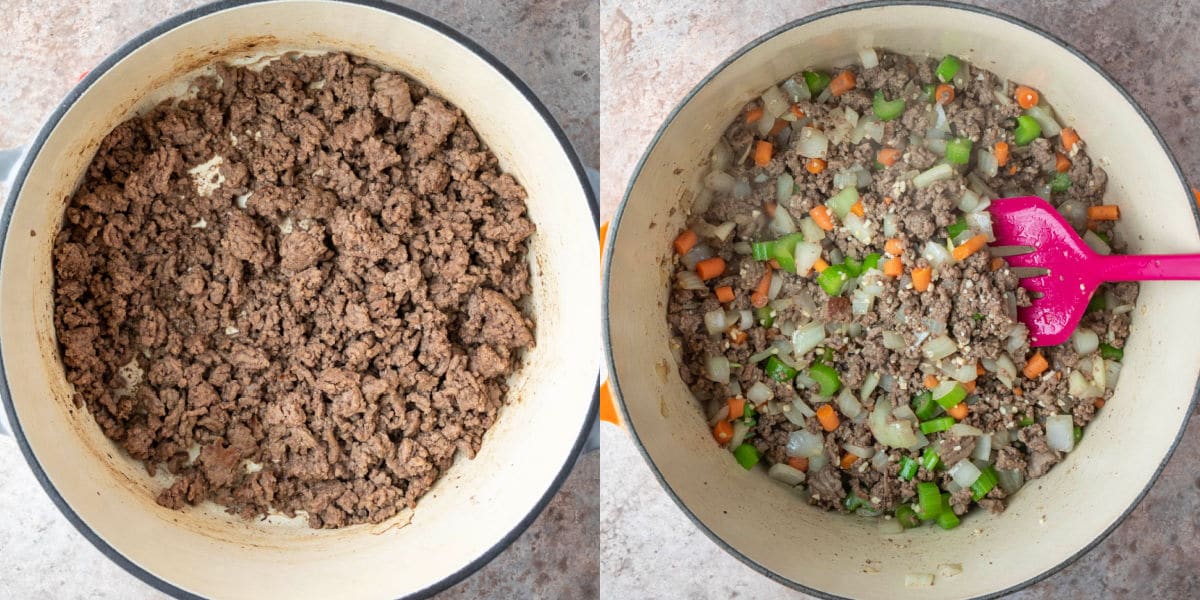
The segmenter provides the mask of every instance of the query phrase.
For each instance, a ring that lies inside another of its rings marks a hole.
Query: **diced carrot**
[[[757,166],[764,167],[770,163],[773,153],[773,143],[766,141],[760,140],[756,142],[754,152],[754,161]]]
[[[776,259],[773,258],[768,261],[769,266],[774,269],[777,269],[781,268],[780,265]]]
[[[921,267],[912,269],[911,275],[914,289],[915,289],[919,292],[923,292],[927,291],[931,283],[932,273],[932,267]]]
[[[892,166],[900,157],[902,153],[899,149],[885,147],[880,149],[877,154],[876,160],[885,166]]]
[[[865,211],[863,206],[861,200],[854,202],[850,209],[850,212],[860,217],[865,216]]]
[[[786,463],[793,468],[802,471],[807,471],[809,467],[809,462],[807,457],[789,456]]]
[[[932,389],[936,387],[939,383],[938,379],[935,375],[931,374],[926,374],[923,380],[923,385],[928,389]]]
[[[735,326],[726,333],[730,341],[735,345],[741,345],[745,343],[748,338],[748,334]]]
[[[751,295],[751,304],[756,308],[760,308],[766,305],[769,301],[768,294],[772,279],[772,270],[768,268],[763,274]]]
[[[993,257],[990,266],[992,271],[996,271],[1004,267],[1006,263],[1003,258],[999,257]]]
[[[840,421],[835,411],[831,405],[826,403],[816,410],[816,415],[823,429],[828,432],[834,431],[839,426]]]
[[[952,252],[952,256],[956,261],[960,261],[964,260],[968,257],[984,247],[987,242],[987,234],[979,234],[970,238],[957,247]]]
[[[824,171],[827,164],[825,160],[820,158],[809,158],[805,164],[805,169],[812,174],[818,174]]]
[[[1088,219],[1099,221],[1107,221],[1118,220],[1120,216],[1119,206],[1115,205],[1088,206],[1087,213]]]
[[[836,75],[829,83],[829,88],[832,95],[836,97],[841,95],[856,87],[856,77],[853,71],[847,69]]]
[[[1038,104],[1039,98],[1038,92],[1032,88],[1022,85],[1016,87],[1014,96],[1019,106],[1024,109],[1028,109]]]
[[[825,231],[833,231],[833,224],[832,219],[826,206],[822,205],[817,205],[809,211],[810,216],[819,227]]]
[[[690,251],[698,243],[698,236],[694,231],[687,229],[680,233],[674,241],[673,245],[677,254],[682,255]]]
[[[764,114],[764,109],[760,106],[755,106],[755,107],[746,112],[746,123],[748,124],[753,123],[757,121],[762,118]]]
[[[948,415],[960,421],[966,418],[968,414],[968,407],[965,402],[961,402],[946,411]]]
[[[742,398],[733,397],[726,400],[729,411],[729,415],[730,421],[744,417],[745,406],[746,400]]]
[[[775,202],[767,201],[763,203],[764,213],[770,218],[774,218],[777,205]]]
[[[726,266],[724,259],[720,257],[712,257],[699,261],[696,265],[695,269],[698,276],[705,281],[712,279],[719,276],[724,273]]]
[[[1019,387],[1014,387],[1012,391],[1013,391],[1014,395],[1019,397],[1024,395],[1023,389],[1018,386]]]
[[[885,205],[890,205],[894,201],[892,197],[890,196],[886,196],[882,199]],[[1198,203],[1200,203],[1200,200],[1198,200]]]
[[[722,420],[712,427],[713,437],[721,444],[727,444],[732,440],[733,434],[733,428],[731,422]]]
[[[1049,368],[1049,364],[1039,349],[1033,356],[1029,358],[1023,369],[1023,373],[1027,379],[1035,379]]]
[[[994,152],[998,166],[1004,166],[1008,163],[1009,157],[1009,146],[1007,142],[999,141],[994,144]]]
[[[804,112],[798,104],[792,104],[790,108],[791,113],[798,119],[802,119],[806,116]]]
[[[1055,161],[1056,159],[1055,168],[1056,172],[1060,173],[1064,173],[1070,170],[1072,164],[1069,158],[1061,152],[1056,152]]]
[[[884,251],[894,256],[900,256],[903,252],[903,242],[898,238],[890,238],[885,243]]]
[[[842,458],[840,463],[842,470],[847,470],[851,468],[851,467],[861,458],[851,453],[847,452]]]
[[[978,384],[973,380],[972,381],[966,382],[962,384],[964,388],[969,393],[974,393]]]
[[[1009,167],[1009,175],[1015,175],[1018,171],[1018,165],[1014,164]]]
[[[1072,151],[1076,144],[1078,144],[1080,140],[1078,133],[1072,128],[1062,128],[1060,135],[1063,148],[1068,152]]]
[[[813,270],[818,273],[822,272],[830,266],[824,259],[818,257],[813,266]]]
[[[789,126],[789,122],[785,120],[777,118],[772,128],[769,132],[767,136],[769,138],[774,138],[785,128]]]
[[[976,372],[977,376],[981,376],[986,374],[986,370],[981,363],[977,363],[977,367]]]
[[[903,272],[903,265],[900,257],[896,256],[884,262],[883,272],[886,276],[893,277],[899,277]]]
[[[954,88],[950,84],[944,83],[939,85],[935,89],[935,99],[937,104],[946,105],[953,101],[955,96]]]
[[[1094,407],[1097,409],[1103,408],[1105,404],[1105,400],[1102,398],[1097,398],[1094,403]]]
[[[715,289],[715,295],[719,302],[724,303],[728,303],[734,301],[735,295],[731,286],[720,286]]]

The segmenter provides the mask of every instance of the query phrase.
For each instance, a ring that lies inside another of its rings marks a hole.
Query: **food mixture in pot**
[[[304,511],[312,528],[383,521],[416,502],[460,452],[473,457],[506,398],[506,378],[516,370],[518,353],[534,344],[533,321],[518,308],[530,291],[526,241],[536,230],[526,215],[523,186],[505,174],[459,110],[418,83],[351,55],[319,56],[286,55],[258,69],[217,64],[215,76],[197,78],[188,99],[170,100],[119,125],[104,139],[77,193],[71,198],[54,245],[56,329],[68,380],[104,432],[153,473],[165,468],[174,478],[157,500],[172,509],[211,500],[246,518]]]
[[[886,517],[881,526],[896,531],[930,521],[951,529],[974,503],[997,513],[1026,481],[1043,475],[1072,451],[1116,384],[1138,287],[1133,282],[1101,286],[1070,343],[1031,350],[1026,327],[1016,320],[1016,309],[1031,301],[1013,269],[986,245],[993,240],[988,206],[992,198],[1037,195],[1056,207],[1094,249],[1103,254],[1124,248],[1112,229],[1120,210],[1102,204],[1107,175],[1089,157],[1077,132],[1061,126],[1036,90],[1001,79],[952,56],[932,60],[864,49],[857,63],[833,72],[800,72],[748,103],[712,151],[711,166],[686,228],[673,243],[678,263],[667,316],[680,344],[675,348],[682,378],[706,408],[713,436],[747,470],[764,460],[770,473],[822,508]]]

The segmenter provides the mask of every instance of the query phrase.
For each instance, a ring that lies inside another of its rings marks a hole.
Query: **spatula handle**
[[[1099,276],[1105,281],[1191,280],[1200,280],[1200,254],[1180,254],[1178,255],[1113,255],[1101,257],[1103,271]]]

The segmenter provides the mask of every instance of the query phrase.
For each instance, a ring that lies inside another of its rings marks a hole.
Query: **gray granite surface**
[[[602,92],[602,215],[611,219],[634,165],[669,111],[702,77],[733,51],[782,23],[846,2],[777,0],[717,3],[700,0],[601,0],[601,22],[604,48],[600,71],[606,82]],[[603,432],[601,524],[602,595],[607,598],[803,598],[807,596],[770,581],[725,553],[696,528],[664,493],[625,432],[606,424]],[[1136,97],[1163,132],[1188,177],[1200,182],[1200,125],[1197,121],[1200,41],[1193,26],[1200,16],[1200,3],[1175,1],[1056,0],[1043,2],[986,1],[978,4],[1014,14],[1058,35],[1093,58]],[[1108,539],[1073,565],[1045,581],[1009,597],[1023,599],[1200,598],[1200,481],[1195,466],[1200,460],[1200,420],[1193,418],[1184,440],[1147,498]]]
[[[0,52],[0,148],[17,145],[31,138],[42,120],[83,73],[126,40],[171,15],[204,3],[196,0],[6,0]],[[592,0],[542,0],[518,2],[412,0],[404,2],[466,33],[511,67],[552,110],[587,164],[598,164],[598,130],[599,6]],[[0,437],[0,588],[0,599],[144,599],[164,597],[104,558],[56,510],[33,477],[12,439]],[[595,546],[599,525],[599,456],[595,453],[585,456],[543,514],[508,550],[479,572],[437,597],[441,598],[564,598],[595,597],[599,567]]]

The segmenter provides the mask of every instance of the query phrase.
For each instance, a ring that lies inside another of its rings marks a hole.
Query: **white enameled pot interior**
[[[824,512],[809,506],[759,470],[747,472],[713,441],[699,406],[681,380],[667,343],[671,334],[664,315],[672,271],[671,240],[684,223],[715,141],[745,103],[790,74],[811,66],[830,68],[855,61],[858,48],[877,47],[913,55],[957,55],[999,75],[1040,89],[1065,123],[1078,129],[1090,153],[1109,173],[1105,202],[1122,205],[1121,233],[1136,253],[1197,252],[1200,244],[1190,196],[1162,145],[1135,108],[1106,78],[1065,47],[1016,23],[971,9],[897,4],[848,10],[795,26],[765,40],[721,69],[686,101],[653,144],[634,180],[615,225],[607,272],[606,317],[614,376],[628,423],[667,487],[699,522],[736,553],[786,582],[829,594],[859,598],[945,598],[987,595],[1034,579],[1084,550],[1122,517],[1149,484],[1185,426],[1200,363],[1200,320],[1194,319],[1198,283],[1145,283],[1136,309],[1119,386],[1076,450],[1046,476],[1025,486],[1000,517],[975,511],[956,529],[920,528],[896,535],[880,535],[874,521]],[[962,564],[961,576],[937,578],[933,588],[905,588],[908,573],[935,573],[940,564]]]
[[[221,598],[394,598],[432,587],[490,553],[531,514],[562,472],[591,413],[599,361],[599,287],[594,268],[598,245],[585,188],[555,131],[515,84],[478,54],[432,27],[387,10],[353,4],[315,0],[255,3],[219,10],[165,31],[128,54],[95,80],[67,111],[36,152],[13,208],[0,269],[0,334],[5,372],[19,428],[53,487],[79,519],[109,546],[145,571],[186,592]],[[186,90],[185,82],[214,59],[249,57],[294,50],[353,52],[414,77],[463,110],[503,166],[527,187],[529,212],[538,229],[531,241],[532,310],[536,317],[536,344],[512,379],[509,400],[474,461],[461,457],[416,507],[383,524],[326,531],[309,530],[302,519],[246,523],[210,503],[178,513],[157,505],[153,499],[166,480],[148,478],[144,469],[103,436],[87,411],[74,408],[58,355],[53,324],[51,246],[65,206],[103,136],[119,122],[170,93]]]

